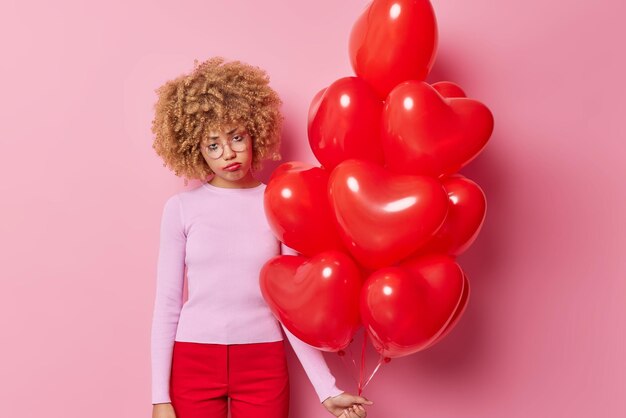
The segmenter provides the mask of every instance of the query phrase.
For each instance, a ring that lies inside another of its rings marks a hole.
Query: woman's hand
[[[175,412],[171,403],[161,403],[159,404],[154,404],[153,407],[152,418],[176,418]]]
[[[367,412],[361,404],[370,405],[374,403],[365,398],[345,392],[334,397],[330,397],[323,401],[323,404],[329,412],[335,416],[344,418],[364,418],[367,416]]]

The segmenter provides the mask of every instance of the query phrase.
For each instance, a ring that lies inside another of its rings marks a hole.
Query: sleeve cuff
[[[170,399],[169,395],[154,395],[152,398],[152,405],[166,403],[171,403],[171,399]]]
[[[325,394],[320,396],[320,403],[322,403],[327,399],[341,394],[346,392],[340,389],[335,385]]]

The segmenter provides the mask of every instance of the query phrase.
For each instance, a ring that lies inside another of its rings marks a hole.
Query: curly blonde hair
[[[242,125],[253,138],[252,170],[258,170],[265,159],[280,160],[280,134],[283,118],[280,109],[282,102],[278,95],[269,85],[269,78],[264,70],[238,61],[226,62],[223,57],[214,57],[199,64],[198,60],[194,60],[194,70],[190,73],[169,81],[154,91],[159,95],[155,107],[155,117],[152,122],[152,132],[156,135],[152,146],[163,161],[163,167],[168,166],[178,176],[183,175],[186,186],[189,179],[205,180],[209,175],[213,174],[200,151],[201,144],[210,131],[222,129],[226,126]]]

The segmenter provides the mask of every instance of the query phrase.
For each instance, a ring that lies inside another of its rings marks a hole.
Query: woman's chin
[[[226,171],[214,174],[214,178],[217,177],[222,181],[227,182],[237,182],[246,178],[249,170],[238,169],[234,171],[228,172]]]

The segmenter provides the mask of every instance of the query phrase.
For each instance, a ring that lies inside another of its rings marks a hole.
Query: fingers
[[[354,405],[353,408],[356,415],[360,418],[365,418],[367,415],[367,413],[364,407],[360,405]]]
[[[374,403],[373,402],[361,396],[354,395],[350,394],[345,394],[347,395],[345,399],[347,401],[353,404],[360,404],[371,405]]]
[[[360,418],[352,411],[353,410],[347,409],[341,414],[340,418]]]
[[[374,403],[363,397],[359,396],[354,396],[354,401],[352,402],[362,404],[371,405]]]
[[[353,405],[353,406],[349,408],[344,410],[340,417],[343,418],[364,418],[368,415],[364,407],[360,405]]]

